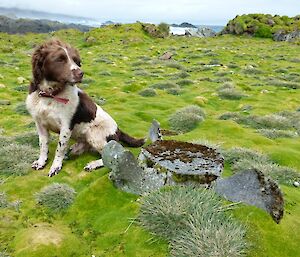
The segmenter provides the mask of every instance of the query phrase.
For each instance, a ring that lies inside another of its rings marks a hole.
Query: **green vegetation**
[[[300,169],[300,157],[299,137],[280,137],[270,138],[263,135],[261,129],[299,132],[300,97],[299,84],[299,45],[253,37],[238,37],[227,35],[211,38],[189,38],[181,37],[153,38],[143,31],[141,24],[117,26],[113,25],[82,33],[74,30],[60,31],[49,34],[0,35],[0,85],[0,101],[8,101],[10,105],[0,105],[0,191],[5,193],[10,204],[18,199],[22,203],[19,208],[0,208],[0,253],[15,257],[67,257],[72,256],[139,257],[150,256],[161,257],[169,255],[168,244],[134,223],[130,225],[139,212],[139,197],[122,192],[114,187],[108,178],[108,170],[104,168],[90,173],[83,171],[85,164],[99,157],[93,154],[86,154],[67,160],[58,176],[51,178],[47,177],[57,143],[56,137],[50,143],[49,161],[44,170],[32,171],[30,165],[38,156],[37,139],[31,117],[16,111],[16,107],[23,103],[27,93],[22,90],[16,90],[16,85],[26,85],[31,78],[30,56],[33,47],[54,36],[61,38],[79,49],[87,85],[80,85],[87,93],[105,104],[103,108],[111,114],[121,129],[137,137],[146,136],[153,119],[159,120],[163,129],[170,129],[169,117],[185,106],[199,104],[206,113],[206,118],[189,132],[173,136],[177,140],[191,141],[203,139],[221,146],[225,152],[233,147],[243,147],[268,158],[269,162],[264,162],[266,172],[276,172],[287,177],[278,180],[285,199],[285,215],[279,226],[264,212],[256,207],[241,205],[232,211],[232,215],[247,227],[246,240],[251,245],[244,256],[253,257],[269,256],[276,257],[299,257],[300,234],[297,229],[300,225],[300,189],[292,186],[291,181],[296,180]],[[66,183],[76,191],[74,203],[61,212],[53,213],[36,203],[35,195],[43,188],[54,183]],[[248,96],[237,100],[223,100],[218,95],[218,90],[223,84],[230,80],[236,90]],[[169,94],[166,89],[154,88],[158,95],[151,97],[143,97],[138,93],[157,84],[171,82],[177,85],[169,88],[180,89],[180,94]],[[175,52],[171,66],[158,58],[165,52]],[[242,123],[236,122],[234,118],[218,119],[225,113],[234,113],[237,118],[252,118]],[[237,171],[229,160],[225,164],[224,175],[228,176]],[[182,79],[190,79],[194,84],[181,86],[176,83]],[[17,77],[22,77],[28,82],[18,84]],[[252,67],[260,71],[250,72],[244,70]],[[187,236],[197,235],[197,231],[191,230]],[[254,162],[262,157],[251,155]],[[138,69],[145,71],[137,75]],[[139,149],[133,149],[134,153],[138,153]],[[287,171],[279,171],[276,166]]]
[[[238,15],[233,19],[228,22],[226,26],[221,33],[227,34],[227,33],[231,34],[244,35],[252,35],[256,37],[267,38],[272,38],[274,33],[280,31],[289,32],[296,31],[300,29],[300,16],[291,17],[285,16],[274,15],[274,16],[267,14],[249,14],[245,15]]]
[[[43,205],[47,207],[52,211],[57,212],[67,208],[73,203],[75,197],[75,193],[74,189],[68,186],[67,184],[54,183],[44,188],[38,193],[37,192],[36,197],[37,203]]]
[[[174,187],[155,192],[147,196],[142,199],[141,207],[139,217],[140,224],[152,233],[165,239],[170,242],[171,256],[221,256],[241,256],[246,247],[245,234],[245,228],[236,222],[229,216],[225,212],[227,208],[222,206],[221,201],[211,190],[201,189],[197,189],[186,187]]]
[[[170,116],[169,121],[169,122],[171,129],[177,132],[185,133],[190,131],[194,129],[198,124],[198,123],[203,121],[205,117],[205,113],[204,112],[200,107],[193,105],[192,106],[188,106],[181,109],[180,109]]]

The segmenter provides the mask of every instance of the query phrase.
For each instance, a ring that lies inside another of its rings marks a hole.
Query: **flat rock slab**
[[[203,145],[189,143],[172,140],[165,140],[161,141],[157,141],[150,145],[142,149],[139,159],[146,162],[150,167],[154,167],[170,172],[181,178],[187,177],[200,178],[199,183],[203,178],[205,183],[209,183],[221,175],[224,165],[224,160],[221,154],[216,151],[216,150]]]
[[[266,211],[270,214],[275,222],[279,223],[283,216],[284,210],[284,202],[282,193],[276,183],[268,178],[266,178],[262,172],[254,169],[250,169],[236,174],[230,177],[222,179],[217,180],[214,188],[217,193],[227,199],[233,202],[241,202],[253,205]]]

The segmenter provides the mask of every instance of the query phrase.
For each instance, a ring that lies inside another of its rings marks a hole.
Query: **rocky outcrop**
[[[187,36],[194,37],[198,37],[202,38],[207,37],[212,37],[216,36],[216,34],[212,29],[203,27],[204,28],[192,29],[186,29],[185,31],[185,35]]]
[[[276,183],[270,179],[265,177],[261,171],[254,169],[249,169],[234,175],[228,178],[220,179],[217,180],[214,188],[217,193],[225,198],[230,201],[235,202],[241,202],[258,207],[264,210],[270,214],[275,222],[279,223],[283,216],[284,210],[284,202],[282,193]]]
[[[170,26],[174,27],[187,28],[198,28],[196,26],[192,24],[187,22],[184,22],[178,25],[179,24],[173,24]]]
[[[300,40],[300,30],[295,31],[288,33],[287,33],[283,30],[281,30],[277,32],[273,35],[273,39],[276,41],[286,41],[291,42],[295,41]]]
[[[76,29],[82,31],[89,31],[91,27],[78,24],[66,24],[55,21],[46,20],[42,20],[20,19],[12,19],[5,16],[0,16],[0,32],[3,32],[11,34],[20,34],[31,33],[46,33],[63,29]]]

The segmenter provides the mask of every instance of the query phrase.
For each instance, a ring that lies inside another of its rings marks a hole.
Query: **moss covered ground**
[[[300,102],[300,73],[299,45],[257,38],[239,37],[227,35],[206,39],[178,37],[155,39],[142,32],[140,23],[135,25],[110,26],[83,33],[72,30],[55,32],[51,34],[0,35],[0,129],[1,137],[19,138],[23,144],[30,140],[25,135],[34,131],[31,117],[25,113],[23,104],[27,94],[26,88],[31,78],[30,56],[34,47],[53,36],[58,37],[77,47],[81,54],[85,79],[80,86],[112,115],[122,129],[137,137],[146,136],[152,119],[158,120],[163,128],[170,130],[169,117],[179,109],[191,105],[200,105],[207,117],[190,132],[171,137],[178,140],[195,141],[207,140],[224,148],[243,147],[260,151],[279,164],[300,170],[300,137],[283,137],[271,139],[257,132],[254,128],[228,120],[220,120],[219,116],[228,112],[236,112],[246,116],[253,115],[262,116],[282,111],[299,112]],[[38,171],[29,170],[20,177],[0,171],[0,192],[5,192],[9,203],[19,202],[0,207],[0,254],[19,257],[118,256],[168,256],[167,243],[152,236],[136,224],[131,224],[139,209],[139,197],[116,190],[108,178],[108,170],[104,168],[90,173],[83,171],[85,164],[96,157],[92,153],[83,155],[66,161],[59,175],[52,178],[46,177],[51,163],[44,170]],[[280,185],[284,193],[286,211],[283,219],[278,226],[266,213],[254,207],[240,205],[232,214],[248,226],[247,238],[250,243],[248,257],[285,257],[300,256],[299,244],[300,238],[300,189],[292,186]],[[67,184],[76,190],[74,204],[57,214],[36,203],[36,193],[53,182]],[[229,81],[235,89],[244,95],[240,98],[219,98],[218,91]],[[145,97],[140,94],[143,89],[152,88],[154,84],[168,85],[179,93],[174,95],[167,88],[154,86],[157,95]],[[158,58],[167,51],[173,54],[173,61],[163,61]],[[50,162],[53,158],[56,143],[53,139],[50,149]],[[225,175],[231,174],[230,166],[225,164]]]

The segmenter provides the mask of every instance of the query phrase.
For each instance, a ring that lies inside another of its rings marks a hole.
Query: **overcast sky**
[[[266,13],[293,16],[300,14],[300,4],[299,0],[252,0],[248,1],[244,0],[208,0],[204,1],[198,0],[104,0],[8,0],[0,0],[0,7],[15,7],[48,12],[65,14],[95,18],[101,21],[105,21],[109,20],[123,22],[134,22],[138,20],[148,22],[166,22],[170,23],[187,21],[196,24],[208,24],[223,25],[230,19],[234,18],[237,14],[254,13]]]

